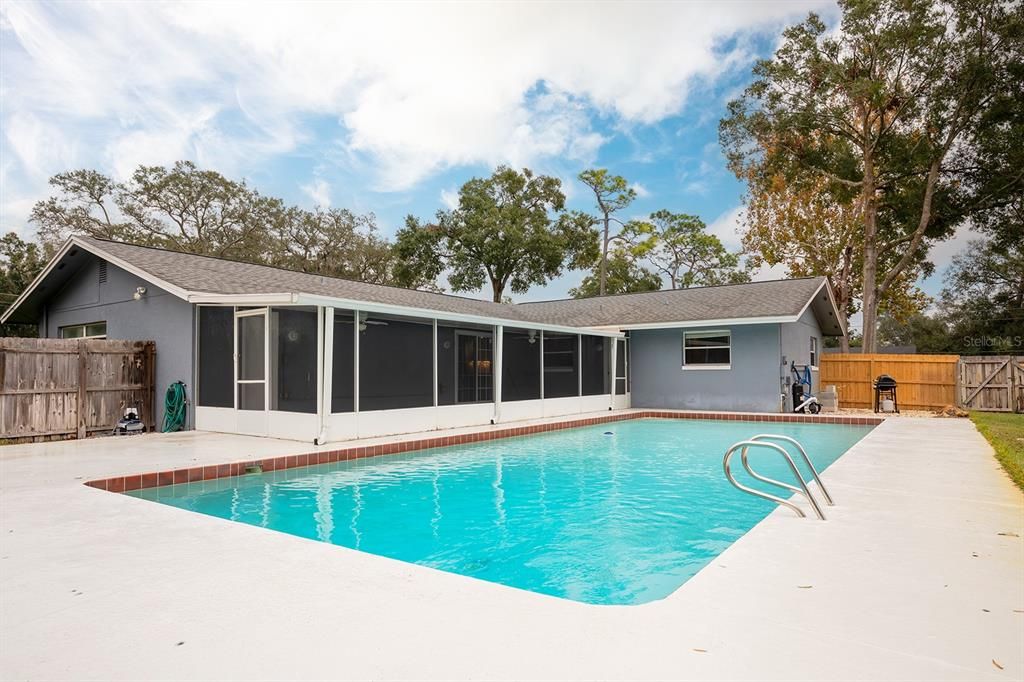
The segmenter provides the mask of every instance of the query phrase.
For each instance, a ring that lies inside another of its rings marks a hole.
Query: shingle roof
[[[220,295],[251,294],[305,294],[517,322],[574,327],[625,326],[664,322],[685,322],[799,315],[822,284],[823,278],[781,280],[669,291],[517,304],[502,304],[463,297],[321,276],[248,263],[91,238],[80,237],[76,240],[91,251],[126,263],[188,293]]]
[[[579,299],[573,299],[519,304],[535,319],[558,319],[560,324],[572,326],[607,326],[763,317],[791,316],[800,314],[822,283],[823,277],[769,281]]]
[[[267,266],[91,238],[80,238],[80,240],[180,288],[191,292],[217,294],[301,293],[462,314],[492,317],[508,317],[511,306],[481,300],[310,274]]]

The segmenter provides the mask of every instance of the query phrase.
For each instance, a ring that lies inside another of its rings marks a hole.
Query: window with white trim
[[[810,339],[809,352],[810,362],[810,366],[816,368],[818,365],[818,341],[817,337],[811,336]]]
[[[101,322],[91,323],[86,324],[65,326],[60,328],[60,338],[65,339],[105,339],[107,335],[107,326],[105,321]]]
[[[731,361],[731,333],[727,330],[722,331],[683,332],[683,368],[704,369],[726,369],[730,367]]]

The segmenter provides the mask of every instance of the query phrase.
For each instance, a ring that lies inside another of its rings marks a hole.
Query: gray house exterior
[[[164,416],[163,392],[172,383],[179,380],[185,383],[187,392],[192,385],[194,322],[195,309],[193,305],[155,286],[150,282],[96,257],[83,253],[81,265],[42,305],[37,318],[40,338],[61,338],[63,328],[102,322],[106,324],[106,338],[152,340],[156,342],[157,423],[162,423]],[[137,301],[132,296],[138,287],[145,287],[146,295]],[[190,428],[194,426],[194,415],[190,409],[188,417]]]
[[[163,419],[162,393],[176,380],[187,384],[189,428],[292,438],[319,442],[631,407],[764,412],[789,411],[790,362],[811,367],[817,389],[816,354],[823,352],[823,337],[843,334],[842,322],[825,278],[809,278],[513,305],[363,283],[77,236],[68,241],[36,280],[3,315],[3,322],[36,322],[43,337],[105,333],[106,338],[155,340],[158,419]]]

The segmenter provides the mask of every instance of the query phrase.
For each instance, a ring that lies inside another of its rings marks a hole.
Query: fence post
[[[87,411],[88,407],[87,390],[88,360],[86,348],[86,341],[83,339],[78,342],[78,375],[77,408],[78,421],[77,428],[77,439],[85,439],[87,435]]]
[[[1011,412],[1020,412],[1020,405],[1018,404],[1017,389],[1018,369],[1017,365],[1018,357],[1011,356],[1008,367],[1009,375],[1009,387],[1008,406]]]

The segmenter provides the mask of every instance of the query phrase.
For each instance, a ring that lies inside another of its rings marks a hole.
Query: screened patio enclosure
[[[369,310],[318,305],[203,305],[196,306],[196,423],[197,429],[325,442],[625,408],[629,405],[627,338],[618,332],[566,328],[506,326],[503,320],[453,319],[403,310]]]

